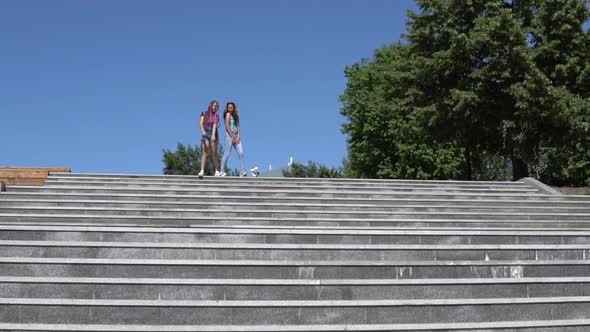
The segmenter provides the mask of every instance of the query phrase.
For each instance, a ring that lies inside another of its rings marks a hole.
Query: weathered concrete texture
[[[56,170],[27,170],[50,175],[42,188],[7,183],[8,191],[0,194],[0,331],[458,331],[588,331],[590,327],[590,197],[559,195],[530,179],[514,182],[422,181],[349,179],[206,178],[166,176],[50,173]]]

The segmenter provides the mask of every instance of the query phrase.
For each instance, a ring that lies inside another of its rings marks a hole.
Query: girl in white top
[[[234,102],[227,102],[224,112],[224,120],[226,131],[222,161],[222,170],[227,169],[227,163],[232,147],[237,151],[240,162],[240,176],[243,177],[248,174],[245,170],[243,149],[241,141],[240,119],[238,113],[238,108]],[[223,170],[222,177],[227,175]]]

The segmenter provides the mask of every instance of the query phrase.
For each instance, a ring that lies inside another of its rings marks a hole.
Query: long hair
[[[213,106],[216,102],[218,106],[219,104],[216,100],[212,100],[209,105],[206,113],[204,118],[204,122],[207,128],[208,127],[212,127],[217,121],[217,116],[216,112],[213,111]]]
[[[224,120],[228,111],[232,116],[238,127],[239,125],[239,118],[237,105],[233,102],[227,102],[224,111]],[[229,111],[228,108],[229,104],[233,105],[233,111]]]

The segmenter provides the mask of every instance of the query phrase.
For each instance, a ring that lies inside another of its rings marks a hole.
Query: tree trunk
[[[472,180],[472,165],[471,154],[471,150],[469,145],[467,145],[464,151],[465,167],[465,179],[468,180]]]
[[[523,160],[512,155],[511,158],[513,174],[513,180],[515,181],[529,176],[528,167],[526,163]]]

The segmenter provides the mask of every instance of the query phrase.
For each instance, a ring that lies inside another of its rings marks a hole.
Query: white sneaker
[[[203,178],[204,174],[204,170],[201,170],[198,174],[198,176],[201,180]]]
[[[223,177],[227,176],[227,174],[228,173],[224,172],[223,173],[222,172],[220,176]]]
[[[244,172],[241,172],[239,176],[242,177],[246,177],[247,176],[247,172],[243,171]]]
[[[256,165],[254,168],[250,169],[251,174],[253,177],[257,177],[259,174],[258,168]]]
[[[218,177],[222,175],[221,174],[220,172],[216,170],[214,176]]]

